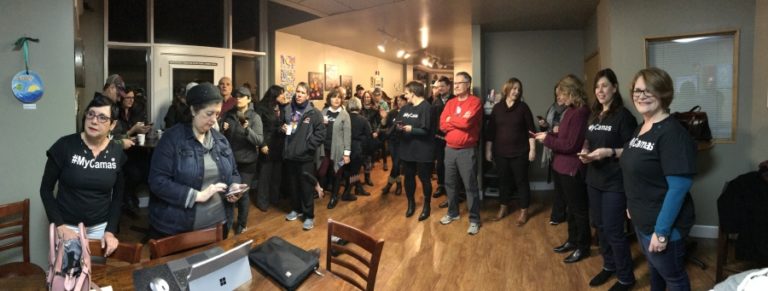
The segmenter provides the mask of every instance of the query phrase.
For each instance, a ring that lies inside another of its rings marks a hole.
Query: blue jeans
[[[617,277],[620,282],[626,285],[631,284],[635,282],[635,277],[633,273],[633,265],[629,243],[624,233],[624,226],[626,219],[626,197],[624,192],[605,192],[591,186],[587,186],[588,190],[591,214],[592,221],[598,232],[600,251],[604,261],[603,269],[610,271],[615,271]]]
[[[668,287],[670,291],[681,290],[691,290],[689,278],[685,268],[685,239],[680,239],[673,241],[669,241],[665,250],[657,253],[649,253],[648,248],[652,237],[641,233],[639,229],[635,229],[642,251],[647,259],[649,267],[651,290],[664,290]]]

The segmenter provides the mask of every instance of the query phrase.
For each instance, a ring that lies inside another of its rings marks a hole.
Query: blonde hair
[[[558,83],[555,91],[559,94],[564,94],[570,97],[572,102],[572,106],[577,107],[582,106],[586,104],[586,94],[583,83],[579,78],[572,74],[569,74],[562,78]]]

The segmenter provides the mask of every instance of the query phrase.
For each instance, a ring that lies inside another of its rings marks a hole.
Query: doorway
[[[175,46],[157,48],[154,53],[155,59],[152,72],[153,92],[150,103],[151,110],[150,118],[155,124],[157,128],[164,128],[164,118],[173,100],[175,94],[182,91],[189,82],[208,82],[216,84],[219,79],[227,74],[227,70],[231,67],[231,56],[229,51],[215,48],[196,48]]]

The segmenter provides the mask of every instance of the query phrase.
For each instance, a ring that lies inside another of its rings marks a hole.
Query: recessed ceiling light
[[[401,49],[397,51],[396,55],[398,58],[402,58],[405,54],[405,51],[402,49]]]

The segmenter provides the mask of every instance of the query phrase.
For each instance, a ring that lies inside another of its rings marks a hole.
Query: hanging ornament
[[[11,86],[14,96],[20,101],[24,103],[33,103],[39,100],[44,95],[44,88],[42,80],[36,72],[29,70],[28,62],[29,56],[28,41],[39,42],[39,40],[37,39],[27,37],[23,37],[15,42],[15,50],[23,50],[23,53],[25,65],[25,69],[16,74],[11,81]]]

